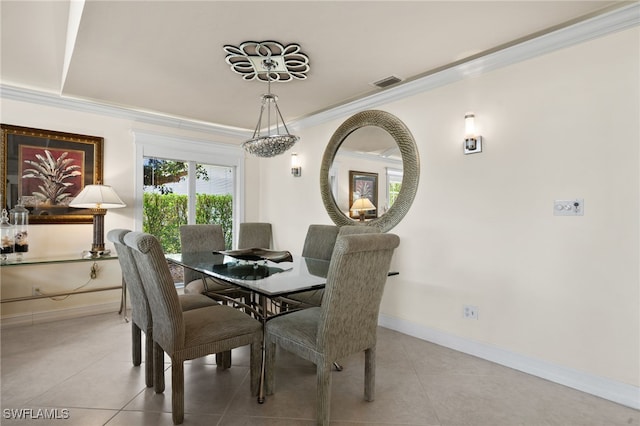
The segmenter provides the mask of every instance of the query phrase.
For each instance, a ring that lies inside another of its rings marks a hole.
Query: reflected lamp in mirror
[[[105,250],[104,237],[104,217],[108,209],[125,207],[126,205],[119,197],[111,186],[98,184],[96,185],[86,185],[83,189],[69,204],[69,207],[90,209],[93,219],[93,241],[91,249],[89,252],[89,257],[97,257],[109,255],[111,251]]]
[[[376,206],[367,198],[358,198],[353,204],[350,209],[352,211],[359,214],[359,220],[364,223],[366,212],[372,210],[376,210]]]
[[[291,172],[294,177],[300,177],[301,175],[301,167],[297,153],[292,153],[291,156]]]
[[[475,121],[475,113],[466,113],[465,116],[465,130],[464,153],[469,154],[478,153],[482,152],[482,137],[476,134]]]

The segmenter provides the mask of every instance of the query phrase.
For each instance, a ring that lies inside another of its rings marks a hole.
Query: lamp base
[[[93,251],[95,250],[83,251],[82,254],[82,258],[88,259],[93,258],[97,258],[110,256],[111,255],[111,251],[107,249],[108,250]]]

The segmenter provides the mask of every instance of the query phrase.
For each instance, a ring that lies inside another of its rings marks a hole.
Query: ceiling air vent
[[[373,83],[372,84],[377,87],[382,88],[386,88],[402,81],[399,77],[394,76],[390,76]]]

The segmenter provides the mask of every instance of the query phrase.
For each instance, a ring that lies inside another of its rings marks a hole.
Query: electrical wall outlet
[[[478,319],[479,309],[477,306],[467,305],[463,305],[463,317],[466,319],[471,319],[476,320]]]
[[[37,286],[32,286],[32,296],[35,296],[40,295],[40,288]]]

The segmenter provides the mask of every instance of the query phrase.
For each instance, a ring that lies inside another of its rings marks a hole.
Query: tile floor
[[[579,426],[640,425],[640,412],[507,368],[380,327],[377,364],[376,401],[368,403],[363,400],[363,356],[357,355],[343,361],[343,372],[334,372],[331,409],[332,426],[370,425],[389,426],[409,425],[536,426],[548,425]],[[1,424],[65,425],[92,426],[172,425],[170,371],[166,373],[166,389],[164,394],[156,394],[144,385],[144,368],[132,366],[130,358],[130,326],[116,314],[104,314],[37,325],[3,329],[1,337]],[[248,393],[248,351],[240,349],[233,352],[233,366],[228,370],[218,370],[212,356],[185,364],[185,425],[239,426],[244,425],[293,426],[314,425],[315,370],[313,365],[283,352],[279,353],[276,392],[261,405]],[[32,421],[9,420],[11,409],[32,409]],[[38,409],[45,409],[66,419],[50,420],[38,419]]]

